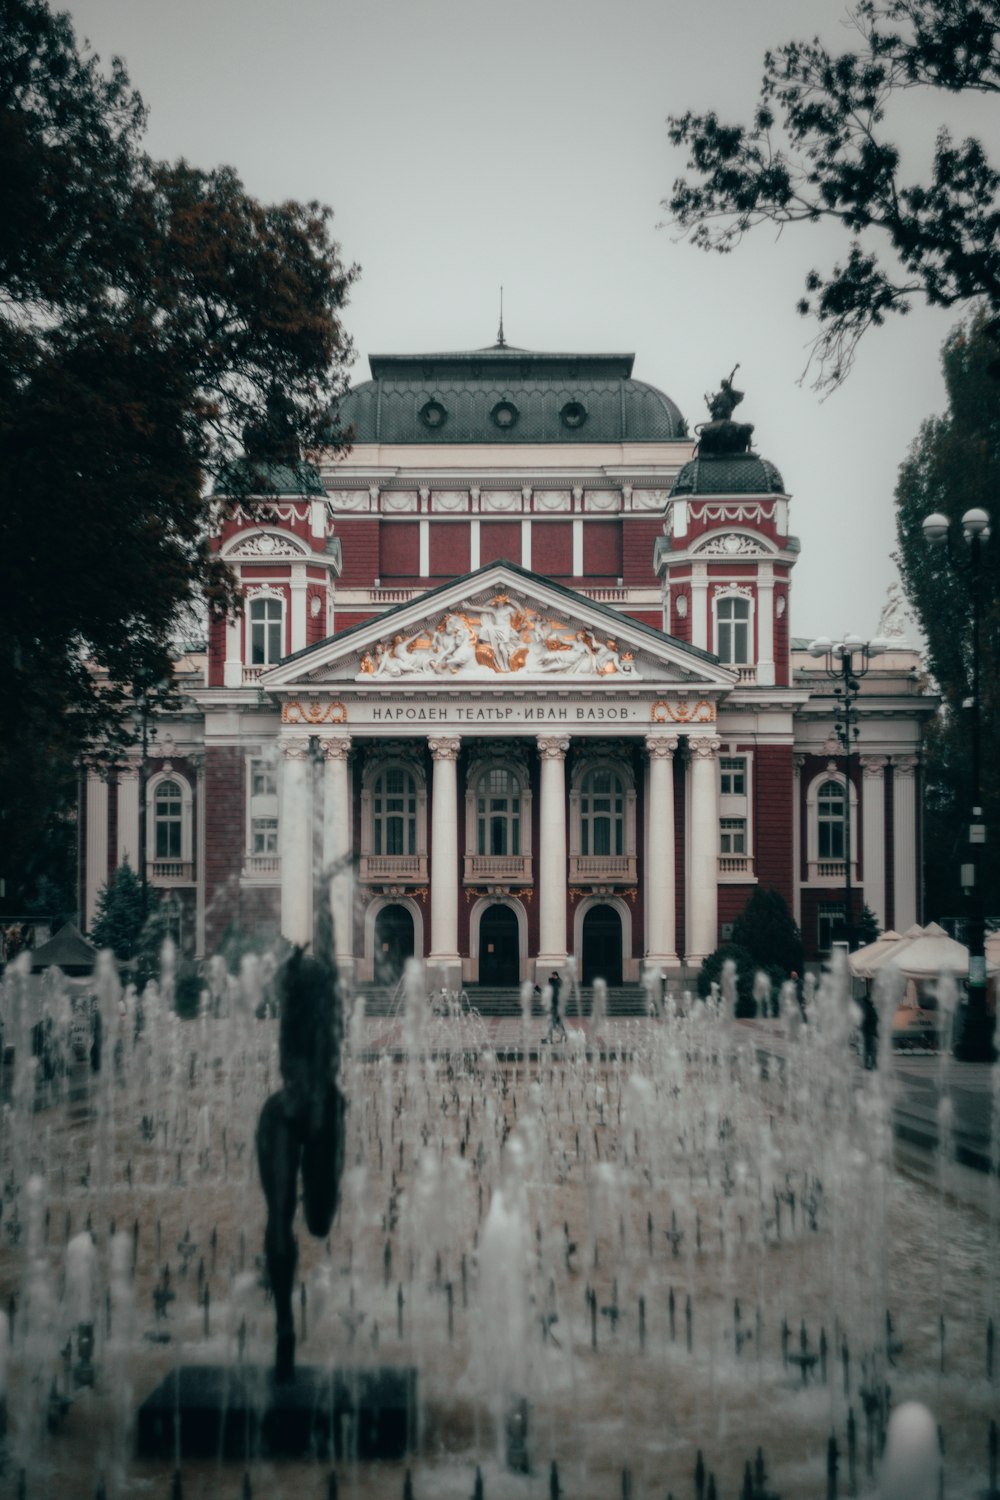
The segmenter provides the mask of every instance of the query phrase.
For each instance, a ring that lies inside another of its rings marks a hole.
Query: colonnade
[[[462,861],[457,765],[462,743],[461,736],[444,733],[427,738],[432,768],[430,795],[430,926],[427,962],[447,982],[461,982],[462,955],[459,950],[459,904]],[[676,868],[673,761],[680,743],[678,735],[664,732],[646,734],[647,771],[643,890],[646,962],[669,968],[678,964],[676,922]],[[540,829],[535,864],[539,922],[538,971],[544,973],[566,961],[570,926],[566,761],[572,737],[562,732],[536,737],[540,766]],[[716,758],[721,742],[711,734],[689,735],[690,765],[688,795],[687,902],[688,962],[697,962],[716,947],[719,798]],[[310,735],[297,731],[280,736],[282,776],[281,853],[281,931],[292,942],[307,943],[312,937],[315,878]],[[317,734],[323,765],[322,868],[336,870],[331,886],[331,903],[339,959],[353,964],[352,788],[349,767],[352,735],[337,731]]]

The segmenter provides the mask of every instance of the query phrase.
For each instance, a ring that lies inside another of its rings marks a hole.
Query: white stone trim
[[[602,906],[610,906],[618,913],[622,926],[622,982],[632,982],[638,978],[639,956],[635,955],[632,925],[632,913],[629,902],[619,895],[603,896],[587,895],[576,904],[573,915],[573,950],[577,959],[577,973],[582,976],[583,942],[583,923],[588,912]],[[537,981],[543,984],[544,976]]]
[[[480,923],[485,912],[493,906],[501,905],[513,910],[517,919],[518,933],[518,964],[519,982],[523,982],[529,975],[528,917],[523,903],[513,895],[500,897],[480,896],[471,907],[469,921],[469,952],[464,979],[471,983],[479,983],[480,943]]]
[[[193,861],[193,790],[187,776],[177,770],[164,768],[151,775],[146,782],[146,859],[149,876],[158,884],[179,882],[187,883],[192,879]],[[156,856],[155,805],[157,788],[167,781],[177,782],[181,791],[181,852],[179,860],[157,861]],[[157,864],[174,865],[178,863],[186,867],[186,873],[157,873]],[[129,861],[137,872],[139,867],[137,843],[135,858]]]
[[[843,887],[845,882],[844,860],[820,860],[818,852],[818,791],[822,784],[831,781],[845,785],[845,772],[832,764],[811,779],[806,789],[807,849],[806,883],[811,886],[824,886],[836,889]],[[850,829],[851,879],[852,887],[857,885],[859,839],[857,794],[852,780],[848,790]]]
[[[409,895],[399,894],[387,896],[377,896],[364,910],[364,955],[359,966],[362,980],[373,983],[375,975],[375,928],[378,914],[387,907],[397,905],[404,907],[410,914],[413,920],[414,944],[414,958],[423,959],[426,950],[423,911],[418,901]]]

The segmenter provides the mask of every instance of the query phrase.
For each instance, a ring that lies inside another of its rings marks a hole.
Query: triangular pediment
[[[712,656],[570,589],[507,562],[493,564],[441,586],[285,659],[259,679],[261,688],[272,691],[354,686],[367,689],[473,683],[478,687],[552,688],[558,683],[579,687],[636,685],[694,687],[727,691],[737,679]]]

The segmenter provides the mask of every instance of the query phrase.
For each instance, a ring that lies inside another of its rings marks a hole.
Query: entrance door
[[[479,981],[481,985],[498,986],[516,986],[520,980],[518,920],[514,909],[498,904],[489,907],[482,914],[479,929]]]
[[[406,959],[414,955],[414,930],[412,914],[404,907],[394,903],[383,908],[376,914],[375,927],[374,975],[377,982],[389,986],[394,985],[401,976]]]
[[[586,985],[591,985],[595,978],[601,978],[611,985],[620,985],[622,981],[622,968],[623,946],[621,920],[617,911],[607,904],[591,907],[584,915],[582,934],[582,982]]]

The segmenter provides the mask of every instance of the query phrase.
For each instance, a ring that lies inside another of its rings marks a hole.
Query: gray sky
[[[671,394],[692,425],[707,417],[703,397],[740,361],[741,417],[756,424],[756,449],[777,464],[793,497],[792,524],[803,545],[793,584],[793,634],[874,633],[894,570],[893,491],[897,468],[924,417],[944,408],[939,346],[958,315],[919,309],[866,337],[848,386],[824,401],[799,383],[814,328],[793,311],[808,266],[829,264],[847,242],[823,229],[759,230],[731,257],[706,256],[657,227],[664,198],[684,161],[666,140],[666,114],[714,107],[727,119],[745,119],[754,104],[765,47],[819,31],[838,47],[852,44],[840,0],[692,0],[684,5],[656,0],[392,0],[71,0],[73,23],[103,57],[121,54],[150,111],[148,150],[204,166],[232,163],[251,192],[264,199],[315,198],[333,205],[343,256],[363,268],[345,319],[358,351],[355,378],[367,378],[367,355],[490,345],[496,336],[499,285],[505,286],[505,331],[509,343],[532,349],[635,351],[635,374]],[[908,101],[905,126],[914,172],[918,173],[946,104]]]

